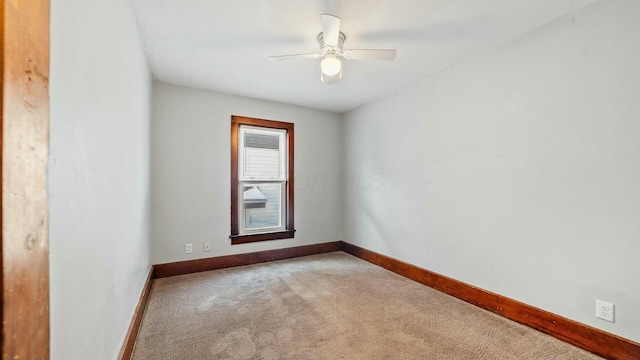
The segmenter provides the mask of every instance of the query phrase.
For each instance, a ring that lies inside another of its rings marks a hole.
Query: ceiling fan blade
[[[343,51],[343,57],[347,59],[362,59],[381,60],[390,61],[395,59],[396,53],[396,49],[351,49]]]
[[[323,36],[325,44],[331,46],[338,46],[340,27],[340,18],[336,16],[327,14],[321,14],[322,28],[323,32]]]
[[[276,56],[272,56],[268,58],[271,61],[289,60],[300,59],[311,59],[318,58],[322,56],[322,54],[314,53],[308,53],[304,54],[296,54],[286,55]]]

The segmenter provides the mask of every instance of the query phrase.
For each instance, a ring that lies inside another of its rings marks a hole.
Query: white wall
[[[345,173],[355,179],[345,190],[345,237],[347,241],[636,341],[640,341],[640,140],[640,2],[635,0],[603,1],[551,23],[535,31],[345,115]],[[616,324],[594,318],[596,297],[616,304]]]
[[[137,32],[130,0],[51,0],[51,53],[50,84],[51,106],[49,178],[50,223],[50,272],[51,360],[116,359],[150,268],[149,229],[149,137],[151,80]]]
[[[163,263],[342,240],[341,190],[338,184],[341,168],[342,141],[340,115],[333,113],[276,103],[175,86],[154,81],[152,107],[152,167],[152,225],[153,263]],[[237,115],[295,123],[295,238],[230,246],[230,133],[231,115]],[[185,243],[193,243],[193,254],[185,254]],[[203,252],[204,241],[211,242],[211,252]]]

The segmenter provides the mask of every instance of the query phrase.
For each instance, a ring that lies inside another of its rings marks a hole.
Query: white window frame
[[[288,180],[287,168],[288,140],[287,130],[279,129],[264,128],[248,125],[239,125],[238,153],[238,176],[239,180],[238,187],[238,203],[239,234],[254,234],[277,231],[281,231],[286,229],[286,192]],[[275,179],[268,179],[252,178],[246,177],[244,172],[246,159],[245,134],[248,132],[269,135],[277,134],[279,138],[280,160],[279,178]],[[279,225],[259,228],[246,228],[246,211],[248,210],[244,205],[244,189],[246,185],[251,185],[258,186],[261,184],[280,184],[280,204]]]

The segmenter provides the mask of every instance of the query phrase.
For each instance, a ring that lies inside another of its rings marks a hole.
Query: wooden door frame
[[[50,359],[49,292],[49,233],[47,191],[46,187],[49,138],[49,69],[50,0],[0,0],[0,109],[2,157],[0,164],[2,175],[1,209],[2,229],[0,240],[0,263],[2,270],[0,285],[2,297],[1,311],[2,323],[2,359]]]

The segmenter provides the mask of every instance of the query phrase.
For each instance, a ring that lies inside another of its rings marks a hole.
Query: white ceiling
[[[339,112],[347,111],[455,64],[588,4],[595,0],[293,0],[132,0],[148,60],[155,79],[179,85]],[[358,60],[344,60],[343,78],[338,84],[326,85],[320,82],[319,59],[269,62],[267,56],[318,52],[317,36],[321,31],[320,13],[328,13],[341,17],[341,31],[346,34],[345,48],[396,48],[398,53],[394,62]]]

